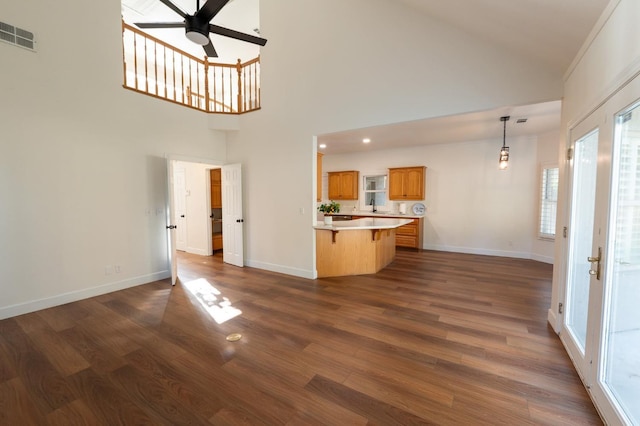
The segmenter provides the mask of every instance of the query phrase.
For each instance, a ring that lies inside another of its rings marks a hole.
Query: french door
[[[572,156],[569,169],[570,205],[566,286],[561,337],[596,405],[608,424],[640,424],[640,77],[636,77],[586,119],[571,130]]]

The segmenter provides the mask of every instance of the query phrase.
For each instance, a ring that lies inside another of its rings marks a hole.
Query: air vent
[[[15,27],[6,23],[0,22],[0,40],[31,50],[35,50],[35,46],[34,35],[33,33],[20,28]]]
[[[526,118],[519,118],[521,119],[517,119],[516,122],[517,124],[521,124],[526,123],[528,119]]]

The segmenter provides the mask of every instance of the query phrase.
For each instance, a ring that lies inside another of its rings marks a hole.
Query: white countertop
[[[373,213],[370,211],[346,211],[340,213],[330,214],[328,215],[343,216],[365,216],[385,218],[408,218],[413,219],[422,218],[426,215],[405,214],[401,214],[392,212],[379,212]]]
[[[406,225],[413,221],[409,219],[381,217],[379,218],[376,217],[372,218],[366,218],[343,221],[335,221],[330,225],[326,225],[322,222],[318,222],[314,227],[314,229],[321,230],[343,231],[353,230],[376,229],[391,229]]]

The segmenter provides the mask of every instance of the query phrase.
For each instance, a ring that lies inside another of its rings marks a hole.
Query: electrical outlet
[[[114,267],[115,273],[120,273],[121,271],[121,266],[119,265],[115,265]]]
[[[113,266],[109,265],[108,265],[106,266],[105,267],[105,275],[109,275],[113,274]]]

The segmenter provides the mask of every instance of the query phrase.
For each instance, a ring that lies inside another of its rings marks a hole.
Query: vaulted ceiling
[[[610,0],[387,0],[442,22],[499,47],[530,58],[561,77],[566,71]],[[500,115],[511,115],[514,120],[509,123],[509,133],[518,137],[559,129],[560,117],[560,101],[535,105],[506,106],[489,111],[360,129],[319,136],[319,142],[327,143],[326,153],[352,152],[364,149],[360,140],[367,136],[376,142],[369,149],[376,149],[423,144],[427,140],[442,143],[484,139],[501,133]],[[259,27],[259,0],[231,0],[213,20],[214,24],[253,34]],[[178,15],[158,0],[122,0],[123,18],[128,22],[182,21]],[[261,52],[256,46],[212,34],[212,40],[220,56],[219,61],[233,63],[238,59],[247,60],[257,56]],[[151,34],[199,57],[204,57],[201,47],[186,40],[183,29],[152,30]],[[186,13],[195,13],[197,0],[171,0]],[[515,118],[529,118],[526,124],[515,126]],[[267,40],[269,34],[262,34]]]

